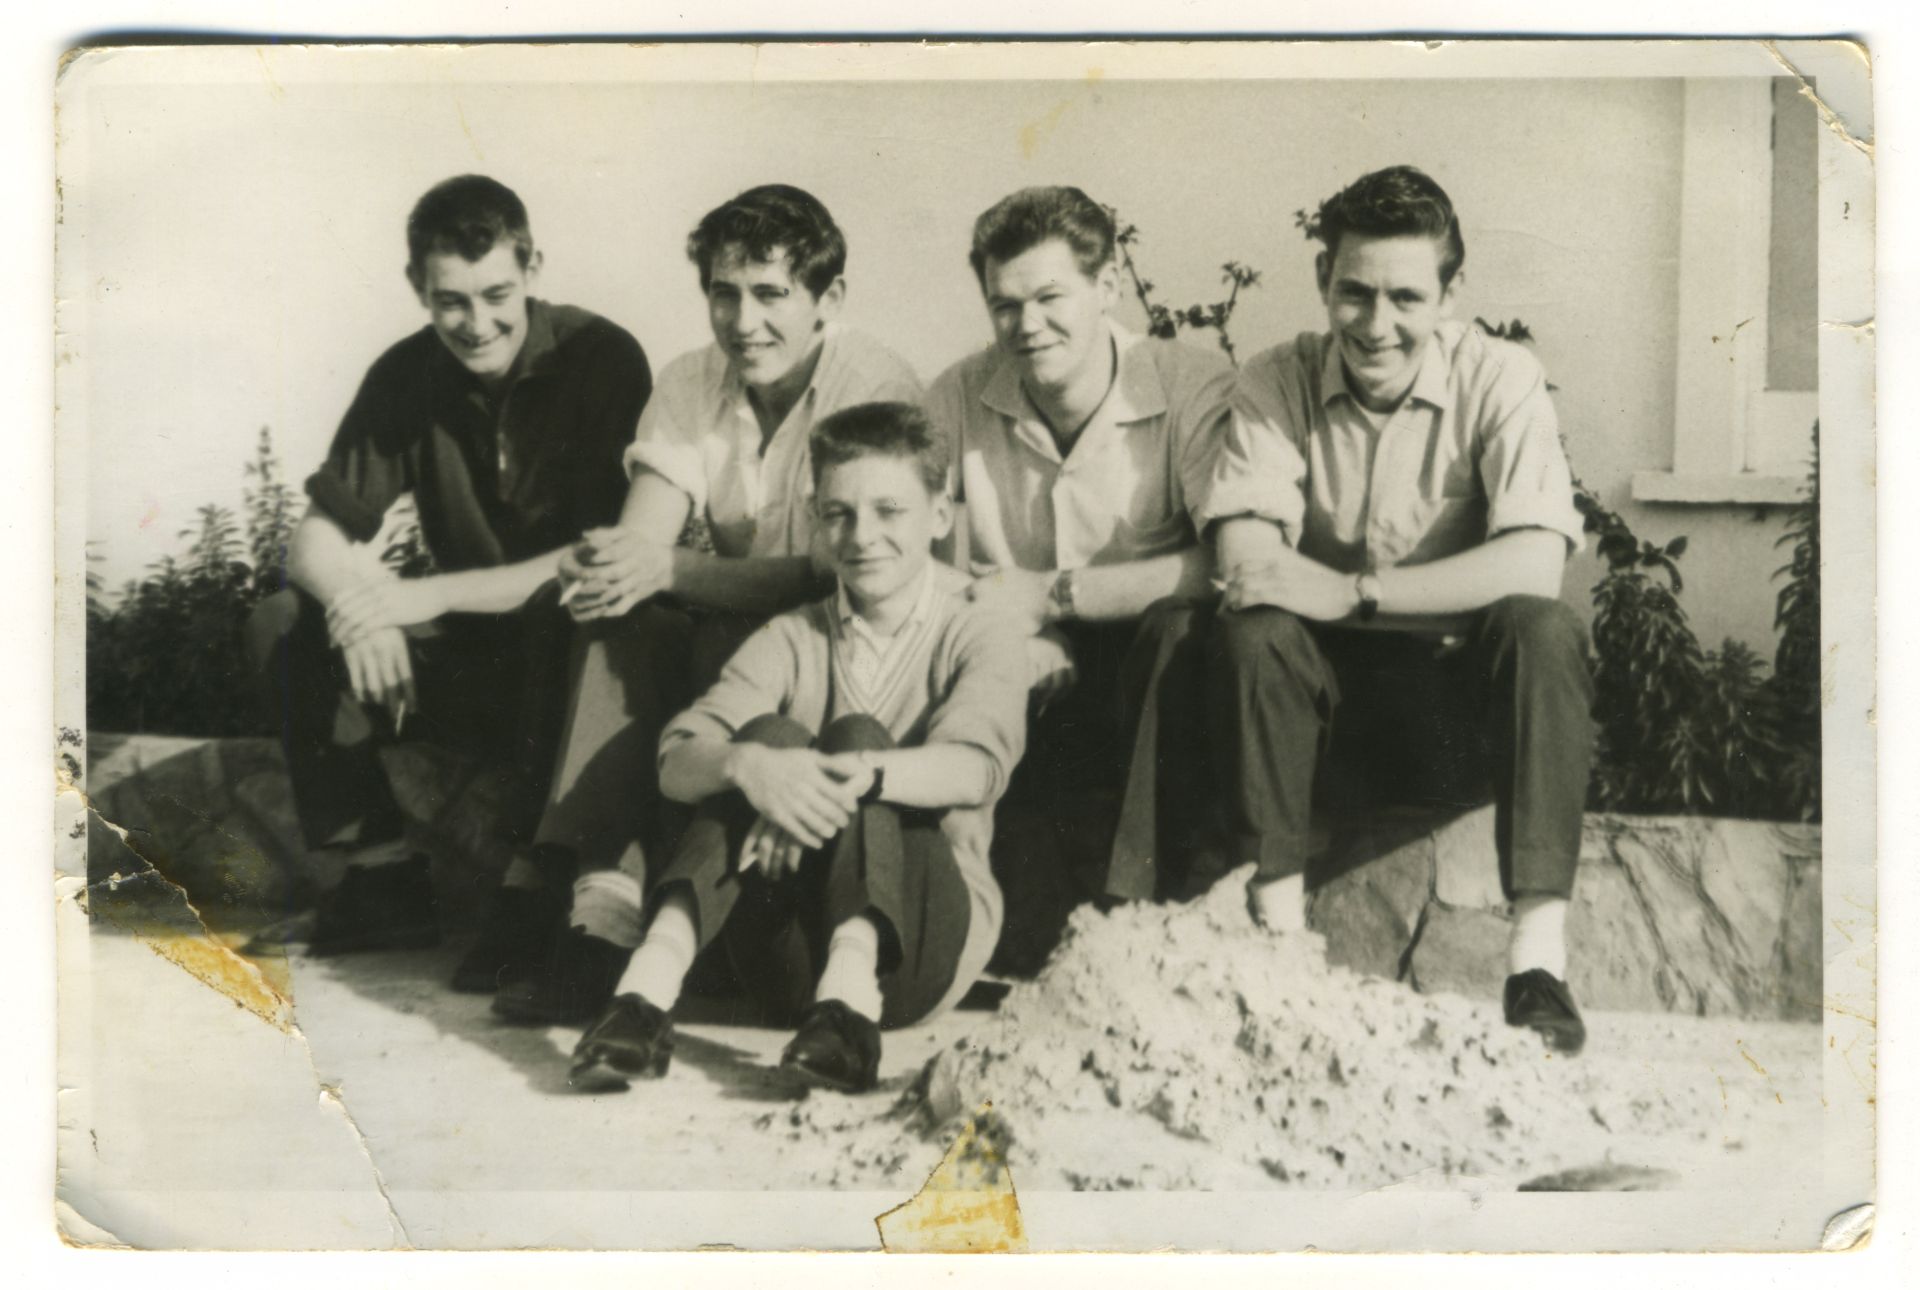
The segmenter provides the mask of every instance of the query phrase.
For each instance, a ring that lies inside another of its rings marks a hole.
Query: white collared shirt
[[[808,437],[816,421],[846,407],[873,401],[920,402],[922,385],[904,360],[862,333],[829,325],[809,386],[765,445],[745,385],[725,350],[715,343],[678,357],[661,372],[625,458],[630,476],[649,470],[689,496],[694,515],[707,519],[717,553],[731,557],[807,555],[810,546],[812,481]]]
[[[1016,360],[990,346],[943,372],[928,394],[928,416],[955,440],[958,498],[965,503],[969,563],[1043,571],[1126,562],[1176,552],[1196,544],[1196,531],[1190,516],[1211,477],[1217,439],[1224,430],[1232,387],[1232,366],[1223,355],[1172,341],[1144,338],[1109,323],[1116,364],[1114,384],[1063,458],[1048,426],[1023,389]]]

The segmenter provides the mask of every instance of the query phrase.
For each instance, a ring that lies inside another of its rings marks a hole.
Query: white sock
[[[815,992],[816,1001],[838,1000],[859,1015],[877,1024],[881,1016],[883,1001],[877,975],[879,944],[878,927],[865,915],[846,921],[834,929],[828,945],[827,960]]]
[[[670,1011],[677,1001],[683,981],[693,963],[698,947],[698,941],[692,897],[681,887],[665,898],[616,987],[616,994],[636,994],[663,1011]]]
[[[353,849],[346,858],[346,867],[351,868],[373,868],[398,863],[409,859],[412,854],[404,838]]]
[[[1531,895],[1521,897],[1514,902],[1512,932],[1509,950],[1509,972],[1516,975],[1532,969],[1543,969],[1564,981],[1566,973],[1565,923],[1570,901],[1562,897]]]
[[[516,853],[502,875],[501,884],[502,888],[528,890],[537,889],[545,885],[544,875],[528,856]]]
[[[583,874],[574,882],[570,924],[594,936],[625,948],[634,948],[642,941],[641,918],[644,900],[639,880],[621,870],[605,870]]]
[[[1248,886],[1255,919],[1261,927],[1274,932],[1306,931],[1304,872],[1266,882],[1252,882]]]

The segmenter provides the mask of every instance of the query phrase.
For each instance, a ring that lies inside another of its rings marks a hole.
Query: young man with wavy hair
[[[1255,919],[1280,930],[1305,926],[1303,875],[1317,770],[1353,807],[1419,794],[1421,782],[1469,752],[1491,757],[1499,873],[1515,912],[1505,1015],[1569,1054],[1584,1044],[1585,1027],[1567,985],[1564,928],[1579,850],[1591,751],[1590,689],[1580,620],[1558,599],[1566,558],[1585,541],[1546,379],[1530,352],[1449,316],[1466,246],[1449,196],[1422,171],[1401,165],[1365,175],[1321,205],[1309,231],[1321,244],[1314,270],[1329,325],[1259,354],[1240,373],[1230,431],[1199,517],[1213,538],[1225,588],[1210,671],[1236,858],[1257,867],[1250,892]]]

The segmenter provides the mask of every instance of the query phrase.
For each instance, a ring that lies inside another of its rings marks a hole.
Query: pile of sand
[[[994,1133],[1022,1186],[1093,1188],[1371,1188],[1411,1179],[1442,1185],[1469,1177],[1511,1187],[1559,1171],[1742,1148],[1728,1135],[1751,1103],[1778,1103],[1777,1089],[1756,1084],[1731,1085],[1697,1065],[1683,1078],[1646,1054],[1589,1050],[1575,1059],[1551,1053],[1535,1035],[1505,1026],[1498,1004],[1415,992],[1404,985],[1328,966],[1317,935],[1273,935],[1253,927],[1246,911],[1244,874],[1235,874],[1191,906],[1080,910],[1055,957],[1036,981],[1015,988],[992,1017],[938,1058],[895,1102],[821,1096],[764,1117],[763,1128],[779,1137],[829,1142],[817,1178],[828,1185],[860,1186],[925,1172],[964,1120],[985,1101],[993,1104]],[[1687,1038],[1674,1029],[1706,1022],[1646,1018],[1647,1048]],[[1640,1178],[1651,1186],[1674,1179],[1649,1169]]]

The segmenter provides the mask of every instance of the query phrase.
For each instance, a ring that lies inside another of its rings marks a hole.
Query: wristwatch
[[[1380,586],[1377,576],[1371,572],[1363,572],[1355,577],[1355,586],[1358,602],[1356,609],[1356,619],[1361,622],[1371,622],[1378,613]]]
[[[1073,570],[1063,570],[1058,573],[1051,585],[1048,596],[1054,606],[1056,620],[1070,620],[1076,617],[1073,589]]]

